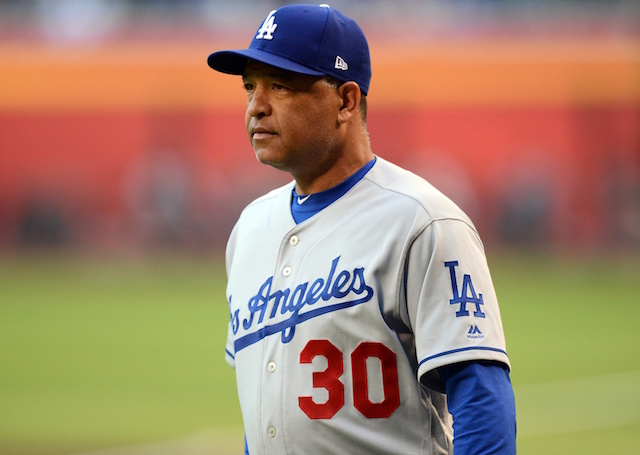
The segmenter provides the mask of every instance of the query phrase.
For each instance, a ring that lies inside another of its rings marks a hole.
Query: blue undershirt
[[[438,369],[439,374],[445,386],[448,409],[453,417],[454,439],[454,455],[488,455],[492,454],[509,455],[516,455],[516,424],[515,401],[507,367],[501,363],[467,362],[449,365]]]
[[[294,221],[298,224],[306,220],[322,210],[337,200],[345,194],[363,178],[376,162],[376,158],[374,158],[351,176],[341,183],[327,190],[321,192],[308,195],[298,195],[295,191],[295,187],[292,191],[291,210]]]
[[[483,455],[496,454],[507,455],[516,454],[516,428],[515,401],[507,367],[497,363],[468,362],[449,365],[438,369],[439,375],[446,389],[448,410],[453,415],[454,437],[454,455]],[[316,214],[347,193],[375,164],[375,158],[345,181],[325,191],[308,195],[299,195],[292,189],[291,211],[295,222],[299,224]],[[245,455],[249,454],[245,437]]]

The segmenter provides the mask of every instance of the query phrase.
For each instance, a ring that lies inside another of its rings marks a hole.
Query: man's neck
[[[374,156],[368,140],[359,142],[353,147],[349,147],[345,148],[346,152],[342,154],[332,163],[328,166],[326,171],[313,175],[292,175],[296,181],[296,190],[297,194],[311,194],[321,192],[333,187],[343,182],[369,162],[374,158]]]

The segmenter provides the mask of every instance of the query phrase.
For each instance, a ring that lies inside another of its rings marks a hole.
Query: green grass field
[[[0,454],[82,454],[241,454],[242,430],[232,371],[222,359],[228,315],[224,295],[224,275],[219,258],[163,257],[152,261],[47,257],[0,260]],[[635,454],[640,452],[640,258],[564,258],[513,254],[489,256],[501,307],[512,367],[518,414],[519,454]]]

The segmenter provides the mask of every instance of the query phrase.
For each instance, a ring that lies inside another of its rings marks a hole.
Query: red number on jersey
[[[366,418],[388,418],[400,404],[400,398],[396,359],[395,353],[381,343],[363,342],[351,353],[353,382],[354,405]],[[367,362],[368,357],[377,357],[381,363],[382,378],[384,398],[380,403],[373,403],[369,398]]]
[[[299,405],[306,415],[312,419],[330,419],[344,404],[344,384],[339,380],[343,372],[343,357],[341,351],[327,340],[310,340],[300,354],[300,363],[311,363],[316,355],[323,355],[327,360],[327,368],[323,371],[313,373],[313,388],[325,388],[328,392],[328,399],[325,403],[319,404],[313,401],[312,396],[305,396],[299,397]]]
[[[363,342],[351,354],[353,381],[354,407],[367,418],[387,418],[400,406],[400,397],[396,358],[395,353],[381,343],[371,342]],[[300,354],[300,363],[307,364],[311,363],[316,356],[321,355],[327,359],[327,368],[323,371],[313,373],[313,388],[325,388],[329,394],[326,403],[316,403],[311,396],[302,396],[298,398],[299,406],[310,419],[328,419],[334,416],[338,410],[344,406],[345,400],[344,385],[340,378],[344,372],[342,352],[328,340],[310,340]],[[369,398],[367,360],[370,356],[380,360],[384,398],[380,403],[373,403]]]

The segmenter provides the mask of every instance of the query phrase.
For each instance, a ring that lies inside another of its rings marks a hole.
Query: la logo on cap
[[[276,10],[272,10],[267,17],[263,23],[257,34],[256,39],[264,39],[269,40],[273,39],[273,35],[278,25],[274,22],[275,18],[274,13],[275,15]]]

